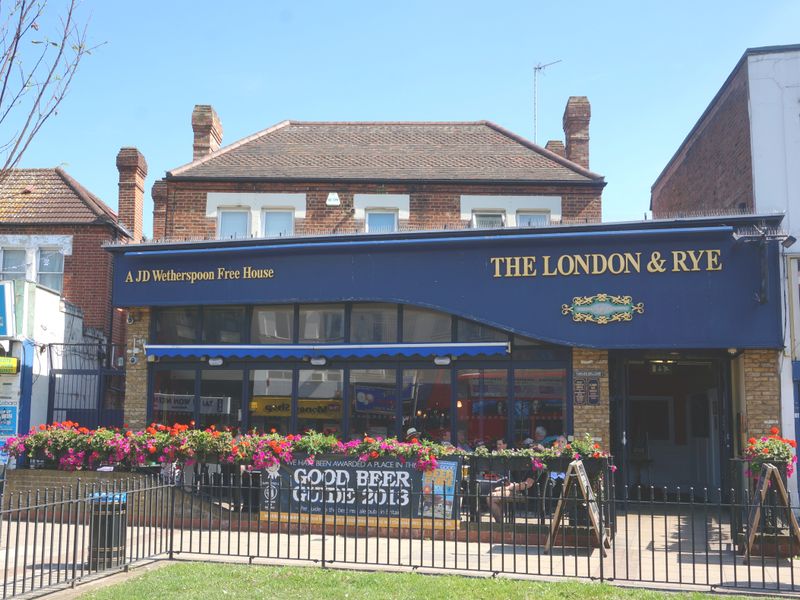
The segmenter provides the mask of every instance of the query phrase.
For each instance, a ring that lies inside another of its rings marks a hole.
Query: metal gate
[[[48,346],[50,373],[48,407],[48,422],[73,421],[90,428],[101,426],[121,426],[123,422],[123,408],[125,379],[124,346],[100,342],[77,344],[52,344]]]

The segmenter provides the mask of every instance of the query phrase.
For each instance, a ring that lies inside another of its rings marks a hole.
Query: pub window
[[[420,308],[404,307],[403,314],[403,341],[409,343],[446,342],[450,342],[452,337],[451,316],[437,311]]]
[[[393,232],[398,230],[398,215],[396,211],[386,210],[366,210],[366,231],[371,233],[378,232]]]
[[[26,279],[26,251],[22,249],[2,249],[2,271],[0,274],[0,279],[6,280],[19,279]]]
[[[152,411],[152,420],[157,423],[168,424],[178,423],[187,425],[194,420],[195,404],[195,370],[160,370],[155,372],[154,379],[154,389]]]
[[[243,210],[220,210],[218,221],[218,239],[225,239],[245,238],[249,236],[249,211]]]
[[[155,314],[155,342],[165,344],[193,344],[198,342],[198,329],[200,317],[200,309],[195,307],[182,307],[159,309]]]
[[[293,338],[294,312],[293,306],[256,306],[253,310],[251,326],[251,337],[250,342],[254,344],[287,344],[292,342]]]
[[[351,314],[351,343],[392,343],[397,341],[397,306],[392,304],[364,304],[362,305],[354,305]]]
[[[200,394],[197,401],[196,427],[204,429],[213,425],[220,428],[227,427],[238,428],[241,424],[242,383],[244,372],[240,370],[205,370],[201,370]]]
[[[485,229],[502,228],[505,226],[505,212],[488,212],[482,211],[480,212],[473,212],[472,219],[472,226],[475,228]]]
[[[250,428],[262,433],[268,433],[273,429],[282,434],[292,433],[291,428],[291,405],[292,401],[293,373],[291,369],[251,369],[250,374],[250,385],[249,424]]]
[[[477,322],[459,319],[457,325],[457,342],[508,342],[508,334],[502,331]]]
[[[550,216],[548,212],[517,212],[516,217],[516,222],[518,227],[544,227],[550,224]]]
[[[237,344],[243,342],[243,333],[246,315],[244,307],[205,307],[203,317],[203,342],[211,344]]]
[[[56,249],[43,249],[39,249],[39,255],[37,281],[41,285],[61,293],[63,285],[64,257],[62,253]]]
[[[350,428],[351,436],[369,435],[386,437],[395,435],[397,386],[396,369],[351,369],[349,378],[351,407]]]
[[[567,375],[565,367],[551,369],[514,369],[514,395],[513,436],[512,443],[521,448],[524,439],[529,438],[546,447],[550,446],[561,436],[565,434],[565,407],[566,403]]]
[[[262,221],[263,225],[263,232],[264,237],[286,237],[294,234],[294,210],[264,210]]]
[[[455,436],[451,436],[451,369],[404,369],[402,375],[401,395],[402,413],[402,433],[412,427],[418,430],[423,438],[443,442],[452,442]]]
[[[299,433],[311,430],[328,434],[342,434],[341,423],[343,411],[343,371],[334,369],[320,369],[316,370],[302,369],[298,375],[298,384],[297,425]]]
[[[344,307],[340,305],[307,305],[300,307],[300,322],[299,343],[313,343],[317,342],[330,343],[344,343]]]

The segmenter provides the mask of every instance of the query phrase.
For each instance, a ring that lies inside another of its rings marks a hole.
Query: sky
[[[116,152],[123,146],[137,146],[148,162],[144,226],[146,236],[152,233],[151,185],[168,171],[192,160],[191,112],[195,104],[213,104],[223,124],[223,146],[283,120],[489,120],[533,140],[533,66],[561,61],[543,70],[538,79],[538,143],[563,138],[561,119],[569,95],[587,95],[591,103],[590,168],[606,177],[602,213],[605,221],[638,220],[648,211],[651,185],[748,47],[800,43],[800,3],[795,0],[674,2],[613,1],[527,2],[420,1],[386,2],[277,1],[139,0],[132,2],[83,0],[78,17],[87,20],[89,40],[100,46],[84,60],[57,115],[44,126],[21,161],[20,167],[61,167],[116,210],[117,202]],[[51,20],[67,2],[51,0]]]

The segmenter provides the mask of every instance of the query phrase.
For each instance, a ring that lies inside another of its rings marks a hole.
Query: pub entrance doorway
[[[700,495],[705,487],[710,492],[725,487],[729,475],[727,466],[732,455],[730,380],[729,358],[722,356],[697,357],[674,353],[657,354],[649,353],[625,354],[612,357],[611,377],[613,450],[619,470],[618,483],[633,489],[638,486],[687,490],[692,488]]]

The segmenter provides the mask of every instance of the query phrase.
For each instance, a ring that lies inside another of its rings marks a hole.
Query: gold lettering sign
[[[722,270],[721,249],[698,249],[696,250],[674,250],[663,255],[661,251],[653,251],[648,257],[639,252],[592,253],[532,256],[506,256],[489,258],[493,278],[526,277],[588,276],[609,274],[614,275],[636,274],[645,272],[655,274],[669,272],[713,272]]]
[[[276,277],[275,270],[271,268],[257,268],[246,266],[242,268],[234,268],[218,267],[214,269],[199,271],[177,271],[173,269],[156,269],[128,271],[125,278],[125,283],[146,283],[153,282],[164,283],[187,282],[191,284],[204,281],[227,281],[261,279],[272,279]]]

